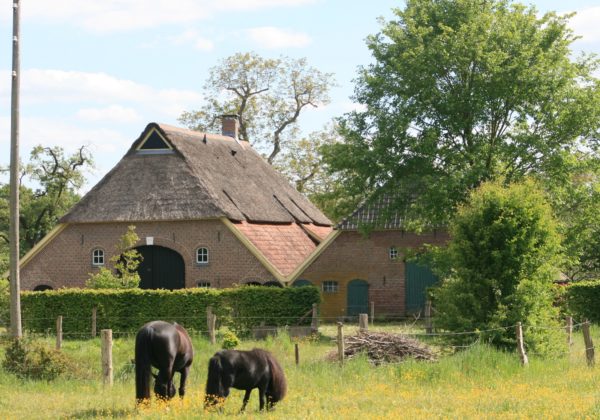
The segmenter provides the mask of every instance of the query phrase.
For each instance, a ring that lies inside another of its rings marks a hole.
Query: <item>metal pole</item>
[[[14,338],[22,337],[21,311],[20,304],[19,239],[19,103],[20,69],[19,41],[20,33],[19,25],[20,15],[20,0],[13,0],[13,35],[12,68],[11,107],[11,150],[10,173],[10,226],[9,230],[10,252],[10,290],[11,300],[10,305],[11,333]]]

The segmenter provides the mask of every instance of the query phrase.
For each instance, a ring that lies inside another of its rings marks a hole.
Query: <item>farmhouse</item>
[[[265,161],[248,143],[237,139],[238,121],[234,115],[223,119],[223,135],[216,135],[196,132],[162,124],[150,123],[114,168],[96,185],[60,220],[60,224],[21,260],[21,280],[23,289],[36,290],[64,287],[84,287],[86,279],[105,265],[115,252],[115,245],[130,225],[135,225],[140,240],[136,247],[144,258],[139,270],[142,288],[229,287],[235,284],[249,284],[286,285],[288,277],[332,230],[330,221]]]
[[[336,226],[334,231],[306,260],[293,274],[291,279],[294,285],[311,284],[318,286],[322,292],[321,316],[332,320],[361,313],[369,313],[373,304],[376,316],[396,317],[419,312],[423,309],[425,302],[425,289],[438,281],[428,267],[405,260],[406,249],[420,249],[424,244],[443,245],[449,238],[445,230],[417,234],[405,231],[401,217],[397,214],[387,218],[385,222],[380,221],[387,215],[391,200],[389,196],[382,196],[371,202],[366,202]],[[370,231],[367,235],[360,231],[363,226],[370,226]]]
[[[447,240],[446,233],[434,232],[418,235],[404,231],[401,218],[396,217],[383,225],[377,222],[389,204],[389,198],[383,197],[372,203],[365,203],[333,229],[331,221],[293,187],[247,143],[237,139],[238,122],[235,116],[225,116],[221,135],[203,133],[151,122],[114,168],[96,185],[60,220],[60,224],[23,258],[21,264],[21,281],[23,289],[42,290],[64,287],[84,287],[89,275],[109,265],[109,258],[115,254],[115,245],[130,225],[135,225],[140,240],[136,247],[143,257],[139,270],[142,288],[155,288],[228,287],[246,284],[289,286],[316,285],[322,292],[321,316],[335,318],[369,312],[372,302],[377,315],[400,316],[422,309],[425,290],[435,279],[429,270],[404,260],[405,249],[419,247],[425,243],[440,244]],[[367,236],[360,232],[359,227],[370,224],[375,227]]]

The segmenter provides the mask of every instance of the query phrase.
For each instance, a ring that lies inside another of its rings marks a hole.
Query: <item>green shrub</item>
[[[565,289],[567,310],[575,319],[580,320],[588,319],[593,322],[600,322],[600,279],[594,280],[572,283]]]
[[[236,334],[229,329],[230,328],[224,327],[219,332],[219,340],[221,343],[222,348],[227,349],[233,349],[239,346],[240,341]]]
[[[563,346],[562,338],[558,331],[558,309],[553,305],[555,298],[553,284],[559,263],[560,239],[550,209],[535,183],[528,182],[505,187],[496,183],[485,184],[471,194],[469,202],[460,210],[451,224],[451,240],[446,252],[451,269],[450,274],[434,293],[437,314],[436,327],[456,332],[481,330],[483,338],[500,347],[514,348],[516,339],[513,326],[520,321],[525,327],[525,343],[529,350],[538,354],[547,355],[559,352]],[[455,335],[454,341],[464,341],[470,335]]]
[[[52,381],[69,370],[72,364],[70,360],[61,352],[39,343],[29,342],[23,339],[16,339],[11,341],[5,352],[5,358],[2,363],[2,367],[8,372],[14,374],[20,378]]]
[[[107,268],[102,267],[98,273],[92,274],[86,282],[87,287],[98,289],[138,288],[141,280],[137,270],[142,258],[138,251],[134,247],[139,238],[135,231],[135,226],[129,225],[126,233],[121,236],[116,246],[116,254],[110,258],[110,262],[114,266],[116,273]]]
[[[21,299],[23,325],[24,329],[35,332],[54,331],[56,319],[59,315],[63,315],[63,331],[67,334],[85,334],[91,332],[91,315],[93,307],[97,307],[97,330],[108,329],[121,333],[134,333],[146,322],[158,319],[178,322],[189,330],[206,331],[206,308],[210,305],[221,326],[228,326],[238,334],[246,334],[254,326],[264,322],[268,325],[276,325],[281,326],[293,324],[312,307],[312,303],[320,303],[320,294],[316,287],[288,288],[260,287],[247,286],[230,289],[207,289],[203,288],[183,289],[171,291],[162,290],[122,289],[117,290],[101,289],[63,289],[39,292],[22,292]]]

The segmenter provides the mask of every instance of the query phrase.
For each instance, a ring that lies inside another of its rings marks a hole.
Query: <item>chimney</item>
[[[222,115],[222,135],[232,137],[236,140],[238,140],[239,124],[239,116],[236,114],[232,114],[230,115]]]

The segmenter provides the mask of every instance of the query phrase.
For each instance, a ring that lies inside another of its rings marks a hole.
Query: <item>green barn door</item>
[[[183,258],[177,252],[165,247],[157,246],[141,246],[137,248],[143,258],[137,270],[141,279],[140,284],[140,288],[145,289],[167,289],[169,290],[185,288],[185,275]]]
[[[415,313],[424,309],[426,300],[426,289],[432,286],[438,282],[438,278],[432,272],[429,267],[412,262],[407,262],[405,266],[406,292],[405,304],[407,313]]]
[[[368,313],[368,285],[367,281],[355,279],[348,283],[347,292],[347,316],[355,316],[361,313]]]

